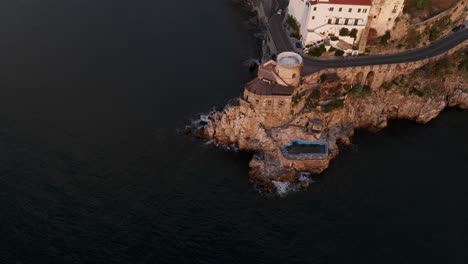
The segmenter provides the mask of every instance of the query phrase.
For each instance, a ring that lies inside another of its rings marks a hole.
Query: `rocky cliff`
[[[318,174],[325,170],[332,159],[339,154],[339,144],[349,144],[355,129],[368,129],[375,131],[385,128],[389,119],[409,119],[421,123],[425,123],[436,117],[445,107],[459,107],[463,109],[468,109],[468,73],[459,60],[451,67],[445,65],[446,61],[424,67],[408,75],[401,76],[373,91],[368,89],[342,88],[343,93],[338,95],[339,99],[337,104],[330,104],[326,107],[319,107],[322,95],[318,98],[311,95],[314,91],[307,91],[295,96],[297,101],[292,108],[289,120],[280,126],[272,127],[265,126],[260,120],[265,120],[265,113],[259,111],[251,104],[241,98],[228,105],[221,111],[211,113],[197,130],[198,135],[211,140],[217,145],[229,146],[234,144],[242,151],[251,151],[256,153],[250,164],[251,169],[250,174],[256,185],[268,190],[274,190],[280,188],[284,182],[294,183],[298,186],[307,186],[309,182],[307,173]],[[282,155],[280,148],[289,143],[293,139],[328,142],[329,152],[327,159],[315,160],[289,160]],[[309,120],[321,120],[321,131],[309,131]],[[440,77],[435,75],[436,69]]]

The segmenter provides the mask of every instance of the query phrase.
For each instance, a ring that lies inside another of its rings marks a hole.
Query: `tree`
[[[339,49],[337,49],[334,54],[336,56],[343,56],[344,55],[344,51]]]
[[[379,42],[380,44],[385,46],[386,44],[387,46],[387,43],[391,36],[390,33],[390,31],[386,31],[384,35],[380,37],[380,41]]]
[[[350,35],[350,31],[346,28],[341,28],[339,34],[341,36],[348,36]]]

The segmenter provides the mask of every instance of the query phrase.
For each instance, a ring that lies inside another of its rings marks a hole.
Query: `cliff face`
[[[375,131],[385,128],[389,119],[407,119],[414,120],[419,123],[425,123],[436,117],[446,106],[468,109],[468,89],[457,87],[446,87],[445,92],[435,97],[426,97],[415,95],[405,95],[395,87],[388,90],[379,90],[364,96],[348,97],[345,101],[343,108],[326,113],[319,111],[314,111],[292,115],[289,124],[271,129],[267,129],[259,122],[261,113],[257,112],[252,106],[242,100],[238,106],[228,106],[222,111],[211,114],[207,123],[200,131],[203,137],[214,140],[216,144],[229,145],[236,144],[240,150],[257,152],[250,164],[252,178],[255,182],[268,189],[276,187],[275,183],[282,182],[295,182],[304,187],[309,183],[300,181],[301,172],[320,173],[328,167],[330,160],[338,154],[338,143],[348,144],[355,128],[365,128]],[[287,144],[292,140],[297,138],[310,141],[326,141],[330,148],[330,153],[327,159],[323,160],[293,161],[285,159],[278,148]],[[304,131],[305,122],[312,118],[318,118],[323,120],[323,132],[310,134]]]
[[[271,191],[277,189],[284,183],[293,183],[297,186],[307,186],[310,182],[303,172],[316,174],[320,173],[328,167],[330,160],[337,156],[339,152],[338,144],[349,144],[355,129],[368,129],[372,131],[377,131],[386,127],[389,119],[406,119],[413,120],[419,123],[425,123],[434,118],[447,106],[468,109],[468,88],[465,84],[468,78],[464,70],[446,74],[442,80],[438,77],[429,78],[422,69],[409,75],[400,77],[374,91],[360,92],[347,91],[342,104],[332,109],[326,109],[317,107],[307,108],[310,104],[311,96],[306,93],[299,97],[298,102],[293,105],[287,122],[279,126],[273,127],[265,126],[265,121],[269,118],[264,111],[257,110],[255,106],[241,98],[234,104],[226,106],[224,110],[210,114],[204,125],[197,130],[198,135],[211,140],[218,145],[236,145],[242,151],[252,151],[256,153],[250,164],[251,169],[250,174],[252,179],[260,186]],[[279,149],[288,144],[295,139],[306,141],[318,141],[328,143],[329,153],[325,159],[303,160],[292,160],[285,157]],[[321,120],[321,129],[317,131],[310,131],[310,120]]]

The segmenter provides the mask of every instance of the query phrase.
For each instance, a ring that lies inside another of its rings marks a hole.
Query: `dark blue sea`
[[[231,98],[241,94],[243,84],[256,74],[248,69],[245,61],[260,58],[260,44],[254,36],[256,28],[247,22],[251,15],[231,0],[180,1],[68,0],[2,0],[0,4],[0,263],[315,263],[468,263],[468,111],[448,110],[427,125],[418,125],[408,121],[395,121],[381,133],[358,132],[352,143],[307,190],[288,194],[284,197],[261,195],[248,180],[248,163],[252,154],[221,151],[200,140],[184,136],[181,131],[194,115],[222,106]]]

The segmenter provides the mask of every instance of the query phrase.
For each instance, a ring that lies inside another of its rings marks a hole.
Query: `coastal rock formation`
[[[283,187],[287,183],[299,187],[305,187],[311,182],[306,175],[322,173],[329,165],[330,161],[339,154],[339,145],[349,145],[355,129],[368,129],[372,131],[378,131],[386,127],[390,119],[407,119],[424,124],[433,119],[446,107],[457,107],[468,110],[468,93],[466,65],[466,52],[454,54],[453,59],[437,62],[418,69],[406,75],[401,75],[375,89],[361,84],[350,85],[340,78],[325,76],[320,84],[302,83],[291,91],[264,80],[249,82],[243,96],[231,101],[222,111],[214,112],[203,118],[202,125],[196,129],[196,135],[210,140],[217,146],[237,146],[238,150],[256,153],[250,163],[250,175],[256,185],[264,190],[275,190]],[[327,150],[321,154],[293,155],[285,152],[285,147],[296,141],[324,143]],[[268,76],[261,67],[259,77]],[[458,59],[461,55],[465,56],[464,60]],[[284,74],[280,67],[279,75]]]

